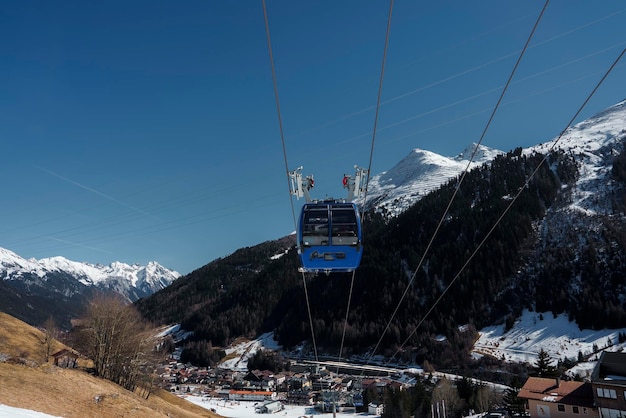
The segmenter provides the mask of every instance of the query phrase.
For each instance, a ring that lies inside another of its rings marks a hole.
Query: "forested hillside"
[[[541,241],[535,248],[519,277],[520,295],[526,295],[527,304],[532,303],[539,312],[551,311],[555,313],[567,313],[580,327],[589,329],[620,328],[626,326],[626,239],[626,154],[624,150],[626,132],[622,132],[622,138],[617,149],[620,153],[611,158],[613,162],[605,191],[588,197],[603,209],[596,212],[576,210],[561,210],[570,205],[578,192],[575,186],[564,188],[559,194],[558,200],[549,212],[539,229]]]
[[[575,155],[557,152],[548,155],[526,154],[516,149],[467,174],[425,258],[426,249],[458,184],[458,177],[425,197],[398,217],[389,218],[379,213],[367,213],[364,219],[364,259],[356,274],[349,311],[343,355],[365,352],[381,342],[376,354],[393,355],[397,353],[406,361],[419,362],[427,360],[441,368],[454,367],[468,358],[476,329],[500,321],[511,322],[523,308],[570,313],[571,317],[586,326],[624,326],[624,306],[618,303],[624,296],[624,256],[626,245],[620,219],[596,219],[600,234],[578,229],[577,234],[586,236],[586,258],[576,257],[577,251],[566,241],[557,246],[545,241],[542,231],[551,214],[556,215],[579,176]],[[280,343],[289,348],[312,339],[302,275],[297,272],[297,260],[292,237],[240,250],[229,257],[215,261],[178,280],[168,288],[137,304],[147,318],[158,322],[182,323],[184,329],[195,332],[186,350],[191,359],[206,358],[200,351],[226,344],[241,335],[250,336],[273,329]],[[351,282],[349,273],[327,276],[307,277],[306,282],[316,343],[322,352],[337,356],[342,336]],[[624,157],[616,159],[614,177],[624,184]],[[585,309],[605,310],[605,315],[592,319],[580,314]],[[615,205],[624,207],[624,195],[614,195]],[[285,256],[274,259],[269,258],[288,247],[292,248]],[[608,289],[622,289],[622,293],[609,297]],[[519,197],[509,209],[510,202],[520,189]],[[536,173],[527,184],[527,179],[537,169]]]

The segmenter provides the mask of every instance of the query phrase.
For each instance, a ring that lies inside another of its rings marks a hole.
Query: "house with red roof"
[[[527,403],[526,409],[528,414],[533,418],[600,418],[598,409],[594,404],[593,388],[591,382],[566,381],[556,378],[529,377],[518,393],[518,397],[526,399]]]

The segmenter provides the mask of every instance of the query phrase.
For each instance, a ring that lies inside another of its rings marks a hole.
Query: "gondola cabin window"
[[[331,208],[332,220],[332,245],[358,245],[358,226],[355,212],[351,206],[336,206]]]
[[[304,246],[309,246],[328,245],[329,235],[329,221],[328,210],[326,206],[319,207],[313,207],[305,209],[302,235]]]

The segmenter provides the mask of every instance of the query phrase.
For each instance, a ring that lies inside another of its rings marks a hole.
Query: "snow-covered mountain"
[[[568,312],[583,327],[623,327],[625,323],[626,283],[623,278],[626,256],[626,99],[567,129],[562,135],[526,149],[518,148],[507,153],[512,161],[526,159],[538,154],[545,157],[543,161],[555,176],[552,181],[559,185],[542,218],[533,221],[533,234],[524,244],[523,264],[511,279],[509,287],[528,306],[533,306],[540,311]],[[373,177],[371,190],[374,201],[369,203],[389,216],[398,215],[423,196],[459,174],[467,166],[469,149],[456,158],[447,158],[422,150],[416,150],[390,170]],[[479,149],[474,164],[494,162],[497,151]],[[501,199],[511,199],[510,194]]]
[[[40,259],[25,259],[7,249],[0,248],[0,279],[16,287],[25,287],[30,292],[40,293],[36,289],[45,290],[47,295],[57,293],[66,298],[70,298],[78,293],[82,293],[86,288],[116,291],[131,301],[147,296],[169,285],[181,275],[177,272],[170,270],[153,261],[144,266],[137,264],[131,265],[119,262],[115,262],[107,265],[92,264],[72,261],[60,256]]]
[[[545,154],[551,151],[561,151],[565,153],[577,155],[580,176],[572,193],[571,210],[593,214],[608,214],[611,210],[607,199],[598,199],[596,193],[609,187],[607,179],[612,167],[612,158],[622,151],[622,141],[626,135],[626,101],[622,101],[594,116],[569,128],[562,136],[523,150],[527,155],[534,152]],[[471,169],[488,162],[503,152],[481,145],[472,144],[456,157],[447,157],[421,149],[415,149],[391,169],[371,177],[368,188],[368,208],[373,206],[391,216],[398,215],[424,196],[460,174],[467,168]]]
[[[368,207],[375,206],[378,210],[382,210],[389,216],[398,215],[424,196],[439,187],[450,179],[456,177],[468,167],[473,168],[489,161],[502,152],[482,145],[471,144],[460,154],[454,157],[447,157],[428,151],[420,149],[414,149],[403,159],[391,169],[373,176],[369,181],[368,192]],[[475,151],[474,159],[470,158]]]

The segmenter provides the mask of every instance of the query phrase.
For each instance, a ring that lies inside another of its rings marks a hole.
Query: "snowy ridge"
[[[625,100],[568,129],[561,138],[556,137],[547,142],[524,149],[524,153],[529,154],[535,152],[546,154],[553,150],[576,155],[579,161],[580,178],[570,209],[590,214],[609,213],[610,207],[602,207],[598,201],[593,194],[600,190],[607,190],[607,178],[612,167],[611,159],[621,151],[621,142],[626,136],[626,100]],[[472,169],[490,161],[503,152],[482,145],[472,144],[456,157],[447,157],[421,149],[414,149],[402,160],[389,170],[371,177],[368,189],[368,206],[375,207],[391,216],[397,216],[424,196],[460,174],[467,168]],[[471,157],[475,151],[474,160],[470,163]]]
[[[546,143],[525,149],[526,153],[534,152],[547,153],[552,149],[562,151],[574,155],[577,159],[580,176],[575,189],[571,191],[571,203],[568,210],[588,215],[602,214],[607,215],[613,213],[608,199],[598,199],[598,193],[605,194],[613,189],[610,179],[613,158],[623,150],[622,142],[626,137],[626,101],[622,101],[600,113],[567,129],[560,139],[557,137]]]
[[[497,155],[503,152],[480,145],[476,150],[477,144],[472,144],[456,157],[446,157],[429,151],[418,149],[412,150],[410,154],[389,170],[374,176],[369,180],[368,204],[374,206],[379,210],[383,209],[390,216],[395,216],[404,211],[425,195],[461,173],[469,166],[470,169],[492,160]],[[471,156],[476,149],[474,160],[470,163]]]
[[[7,272],[5,277],[12,276],[12,272],[18,272],[23,271],[31,273],[41,277],[45,276],[45,270],[35,259],[27,260],[21,257],[9,250],[0,247],[0,272]]]
[[[84,286],[105,289],[114,290],[132,300],[148,295],[165,287],[181,276],[178,272],[168,269],[153,261],[144,266],[137,264],[130,265],[122,262],[114,262],[107,266],[72,261],[60,256],[45,258],[38,260],[33,258],[26,260],[8,249],[0,248],[0,279],[8,281],[20,281],[45,287],[49,278],[58,275],[68,276]],[[65,291],[68,296],[74,293]]]
[[[48,271],[67,272],[71,273],[74,276],[82,283],[86,285],[92,285],[104,281],[107,276],[105,272],[96,266],[85,263],[75,262],[60,256],[49,258],[45,258],[38,260],[33,259],[29,260],[39,264],[44,272]]]

